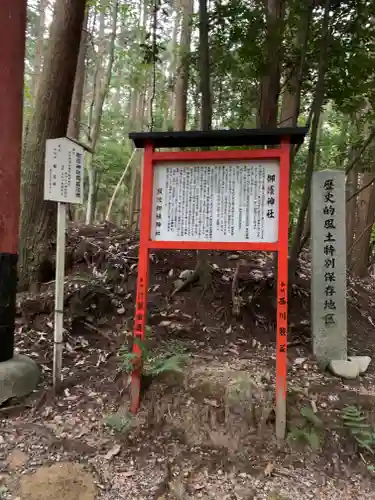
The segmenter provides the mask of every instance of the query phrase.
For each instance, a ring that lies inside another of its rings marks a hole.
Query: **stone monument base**
[[[30,394],[36,387],[40,379],[40,375],[38,367],[32,359],[23,355],[16,355],[11,359],[0,363],[0,404],[12,398],[19,398]]]

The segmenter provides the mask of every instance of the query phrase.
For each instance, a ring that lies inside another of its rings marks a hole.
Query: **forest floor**
[[[290,307],[288,394],[288,440],[281,446],[275,442],[273,406],[275,379],[275,299],[273,261],[270,255],[216,253],[210,256],[213,281],[206,293],[197,285],[170,297],[181,272],[195,268],[195,252],[156,252],[151,257],[149,316],[151,353],[184,351],[191,354],[183,374],[170,374],[155,378],[145,392],[139,412],[134,418],[128,411],[129,376],[121,370],[119,348],[131,345],[138,244],[136,237],[113,227],[71,229],[68,249],[65,310],[64,385],[62,393],[55,397],[51,388],[53,342],[53,282],[46,283],[38,296],[25,293],[18,296],[17,351],[33,358],[40,366],[42,378],[38,391],[21,401],[9,401],[0,408],[0,500],[94,500],[240,499],[247,500],[338,500],[375,499],[372,453],[359,447],[354,437],[343,425],[342,413],[348,404],[362,411],[369,428],[375,423],[375,362],[371,363],[365,375],[354,381],[343,381],[319,370],[312,359],[309,316],[309,266],[307,257],[301,260],[298,282],[293,286]],[[373,282],[350,283],[348,305],[350,354],[369,355],[375,360],[374,336],[375,332],[375,294]],[[239,259],[243,262],[237,274],[241,306],[240,317],[232,315],[232,283]]]

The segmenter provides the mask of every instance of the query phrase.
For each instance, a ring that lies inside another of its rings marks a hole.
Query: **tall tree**
[[[57,0],[51,25],[48,49],[45,55],[43,68],[38,87],[23,156],[22,198],[20,244],[20,286],[38,285],[42,278],[42,269],[49,260],[54,241],[56,222],[56,203],[43,201],[45,143],[48,138],[65,137],[67,130],[75,76],[86,4],[86,0]]]
[[[312,106],[312,117],[311,132],[305,176],[304,190],[299,211],[297,223],[293,237],[290,258],[290,278],[293,279],[296,273],[301,239],[305,225],[306,215],[309,206],[311,193],[311,182],[314,169],[316,154],[317,142],[319,131],[320,118],[326,92],[327,54],[330,30],[329,22],[330,4],[330,0],[325,0],[325,8],[323,18],[321,37],[319,66],[318,71],[315,94]]]
[[[174,130],[186,130],[187,114],[187,97],[189,85],[190,52],[192,25],[192,18],[194,10],[193,0],[182,0],[182,23],[179,49],[179,53],[175,89],[175,107]]]
[[[105,36],[105,21],[104,8],[100,14],[100,25],[101,39],[97,58],[92,110],[93,110],[90,122],[89,144],[93,152],[95,151],[100,134],[100,129],[104,103],[109,90],[110,85],[115,54],[115,43],[117,31],[117,20],[118,16],[119,0],[115,0],[112,9],[112,22],[110,39],[108,47]],[[93,154],[88,157],[86,164],[88,173],[89,184],[87,205],[86,218],[86,224],[91,224],[95,206],[94,199],[96,190],[98,186],[96,181],[98,173],[93,169]],[[108,59],[107,68],[103,65],[103,58],[106,51],[108,54]]]
[[[278,102],[280,90],[281,53],[282,43],[281,44],[283,27],[284,5],[285,0],[265,0],[266,8],[266,59],[264,67],[265,70],[261,80],[260,105],[259,121],[261,127],[276,126],[278,114]]]

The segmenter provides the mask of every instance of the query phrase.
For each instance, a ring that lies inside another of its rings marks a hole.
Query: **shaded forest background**
[[[136,229],[139,221],[142,153],[134,149],[126,134],[131,131],[303,126],[308,125],[309,133],[304,145],[292,151],[290,236],[291,274],[296,273],[299,253],[310,244],[309,216],[310,182],[313,171],[326,168],[345,170],[347,207],[347,252],[349,269],[355,276],[363,278],[371,275],[375,253],[372,230],[375,220],[375,130],[374,121],[375,87],[375,3],[369,0],[198,0],[88,0],[28,0],[27,54],[25,65],[25,89],[20,266],[21,287],[36,286],[43,278],[41,270],[53,253],[56,222],[56,204],[43,201],[44,148],[46,139],[68,135],[87,145],[91,151],[86,156],[85,205],[70,208],[71,221],[90,224],[106,220]]]

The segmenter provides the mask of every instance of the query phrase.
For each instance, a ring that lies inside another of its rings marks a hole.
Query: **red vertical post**
[[[144,150],[144,159],[142,183],[142,193],[140,223],[140,239],[136,299],[134,325],[134,344],[133,351],[136,356],[136,360],[131,382],[131,410],[134,414],[139,408],[141,387],[142,357],[142,351],[137,341],[144,342],[147,320],[148,274],[149,276],[149,250],[148,246],[150,238],[152,210],[153,178],[153,146],[149,143]]]
[[[1,0],[0,5],[0,115],[2,123],[0,127],[0,362],[9,360],[13,357],[14,345],[14,331],[17,278],[18,241],[19,229],[20,199],[20,181],[22,137],[24,75],[25,43],[27,0]]]
[[[288,313],[288,241],[289,219],[289,180],[290,158],[290,146],[289,141],[283,140],[280,146],[280,169],[279,192],[279,224],[278,247],[277,292],[277,332],[276,375],[276,435],[278,439],[284,439],[286,430],[286,407],[287,385],[287,335]]]

